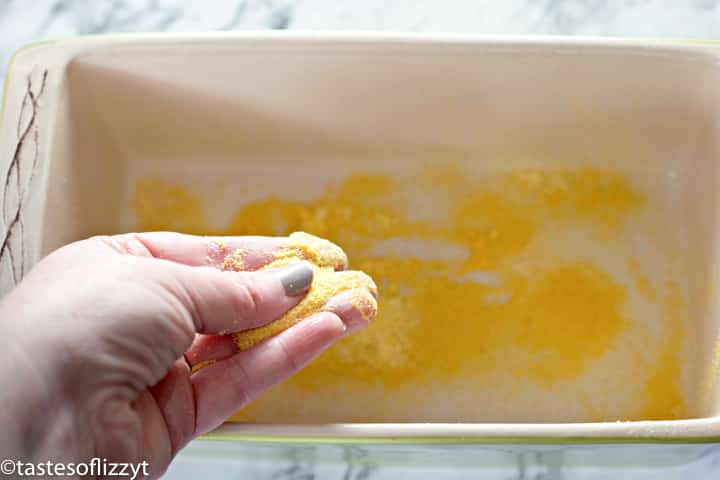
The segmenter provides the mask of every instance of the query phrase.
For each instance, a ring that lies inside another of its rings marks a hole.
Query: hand
[[[273,260],[273,253],[284,246],[285,238],[257,237],[230,237],[222,239],[230,251],[242,251],[245,272],[224,271],[207,265],[213,244],[212,239],[172,233],[141,233],[88,239],[65,246],[42,260],[0,304],[0,317],[5,333],[0,369],[0,457],[38,461],[88,461],[95,456],[115,462],[148,462],[155,477],[164,471],[175,454],[192,439],[220,425],[224,419],[270,386],[291,375],[341,337],[364,326],[375,312],[360,312],[344,293],[327,303],[333,311],[314,314],[284,332],[244,352],[238,352],[229,336],[214,335],[256,327],[274,320],[297,303],[312,282],[312,270],[304,261],[278,270],[254,271]],[[216,362],[192,374],[192,365],[210,360]]]

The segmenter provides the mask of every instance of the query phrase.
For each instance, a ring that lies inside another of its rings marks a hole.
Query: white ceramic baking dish
[[[610,168],[627,173],[648,194],[647,217],[655,226],[632,250],[657,250],[668,241],[678,251],[676,275],[688,297],[681,321],[686,334],[681,374],[687,384],[688,418],[665,421],[576,421],[548,408],[534,416],[497,412],[481,421],[442,421],[443,415],[418,415],[414,422],[269,424],[228,423],[207,438],[271,442],[448,444],[467,443],[699,443],[720,441],[717,344],[720,325],[717,302],[719,153],[720,51],[714,44],[580,39],[440,37],[400,35],[287,34],[234,34],[110,36],[54,41],[28,46],[16,54],[8,70],[2,115],[0,177],[5,183],[2,232],[8,239],[0,263],[0,291],[7,291],[45,254],[65,243],[95,234],[139,229],[132,193],[139,179],[153,177],[184,185],[206,201],[212,226],[223,224],[238,207],[268,195],[301,199],[351,173],[370,169],[399,173],[448,151],[472,170],[534,166]],[[617,450],[605,450],[600,456],[617,456]],[[656,456],[670,459],[665,449]]]

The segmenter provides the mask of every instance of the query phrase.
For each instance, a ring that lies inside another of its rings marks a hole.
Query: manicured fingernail
[[[313,270],[308,262],[303,261],[294,263],[270,271],[275,275],[278,276],[287,295],[296,295],[306,292],[311,286],[313,279]]]

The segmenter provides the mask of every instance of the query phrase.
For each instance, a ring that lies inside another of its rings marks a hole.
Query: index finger
[[[260,269],[283,255],[296,257],[315,262],[316,258],[309,258],[314,255],[331,262],[336,270],[344,270],[347,265],[347,258],[340,248],[328,241],[303,233],[294,233],[287,237],[251,236],[230,236],[220,237],[190,235],[171,232],[146,232],[118,235],[105,238],[106,242],[121,252],[167,260],[190,266],[213,266],[224,270],[243,271],[252,271]]]
[[[136,247],[139,251],[127,251],[131,253],[167,260],[190,266],[211,266],[222,267],[226,261],[225,269],[248,271],[256,270],[273,261],[275,255],[287,241],[287,237],[247,236],[234,236],[222,237],[200,236],[170,232],[145,232],[119,235],[110,238],[119,243],[121,247],[126,247],[135,242],[140,242]]]

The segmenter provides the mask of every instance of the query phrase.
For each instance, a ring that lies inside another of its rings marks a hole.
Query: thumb
[[[179,356],[188,348],[195,334],[226,334],[258,327],[272,321],[297,304],[310,287],[313,280],[313,269],[308,262],[300,261],[279,268],[253,272],[222,271],[211,267],[194,267],[151,258],[154,267],[150,277],[167,295],[179,320],[188,327],[189,336],[174,347]]]
[[[259,326],[272,321],[297,304],[313,282],[313,268],[307,262],[298,262],[282,268],[253,272],[222,271],[209,266],[191,266],[152,257],[118,254],[105,248],[97,248],[88,240],[63,247],[40,262],[2,304],[12,304],[19,321],[10,323],[14,329],[21,330],[24,348],[53,364],[57,364],[73,378],[98,370],[118,373],[123,382],[141,388],[156,383],[171,365],[185,353],[198,333],[210,334],[229,333]],[[37,301],[39,292],[43,292],[43,301]]]
[[[83,295],[75,288],[64,297],[73,297],[57,310],[90,312],[85,315],[73,315],[70,322],[54,323],[66,333],[62,336],[74,344],[73,355],[65,357],[72,375],[83,375],[90,369],[116,373],[118,382],[131,384],[136,390],[155,384],[189,348],[197,334],[224,334],[256,327],[273,321],[299,302],[312,283],[314,269],[306,262],[297,262],[281,268],[252,272],[223,271],[210,267],[194,267],[154,258],[141,258],[127,255],[100,263],[96,258],[89,267],[81,269],[78,275],[97,283],[90,286],[86,282]]]

